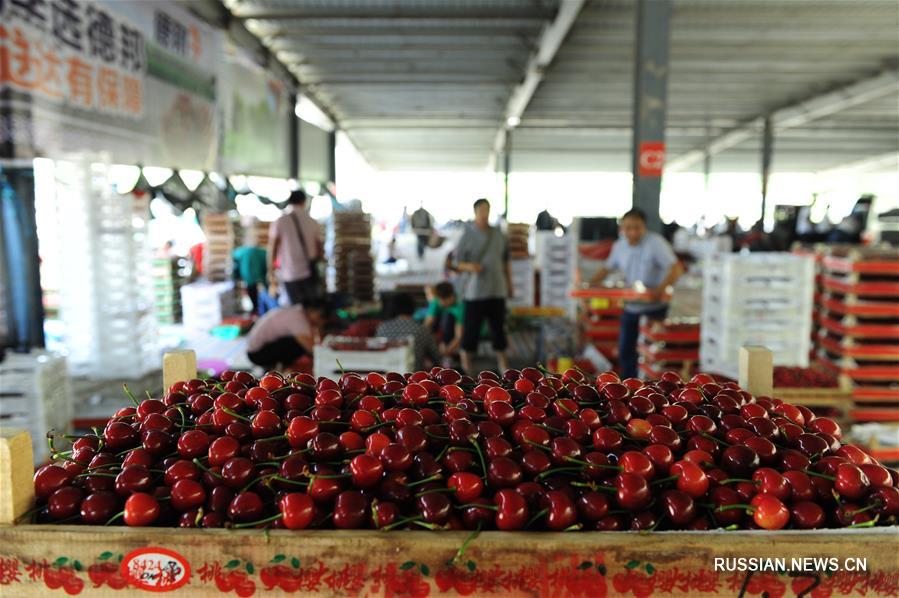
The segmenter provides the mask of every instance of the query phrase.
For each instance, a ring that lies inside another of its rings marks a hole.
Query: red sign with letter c
[[[646,141],[639,144],[638,176],[643,177],[661,177],[663,168],[665,155],[665,143],[660,141]]]

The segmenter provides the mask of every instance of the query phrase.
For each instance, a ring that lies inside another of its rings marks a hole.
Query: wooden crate
[[[11,525],[15,518],[28,509],[32,501],[30,443],[26,434],[3,430],[0,445],[0,596],[45,596],[59,587],[69,594],[116,596],[177,589],[180,595],[204,596],[218,594],[256,595],[387,596],[491,595],[500,596],[675,596],[748,595],[789,596],[811,595],[848,596],[895,596],[899,591],[896,527],[860,530],[697,532],[575,532],[571,533],[485,532],[473,537],[466,532],[391,531],[314,531],[213,530],[52,525]],[[718,559],[782,559],[789,570],[796,558],[835,558],[839,572],[761,572],[725,570],[738,563]],[[165,382],[195,375],[195,363],[190,352],[165,356]],[[771,382],[753,367],[741,377],[751,393]],[[755,352],[744,359],[746,368],[766,359]],[[865,559],[863,572],[847,570],[857,559]],[[461,546],[470,539],[466,551],[456,559]]]

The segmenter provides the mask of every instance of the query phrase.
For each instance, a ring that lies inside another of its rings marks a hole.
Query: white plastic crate
[[[49,451],[45,435],[50,429],[61,434],[71,433],[73,412],[68,374],[65,357],[44,352],[33,352],[29,354],[7,354],[7,358],[0,364],[0,427],[28,429],[32,437],[35,462],[39,463],[47,460]]]
[[[781,253],[726,254],[708,255],[703,263],[702,324],[700,363],[702,370],[734,378],[737,374],[740,347],[746,346],[763,346],[772,351],[774,365],[808,367],[811,339],[814,284],[814,262],[810,257]]]
[[[510,306],[517,307],[531,307],[534,303],[534,266],[531,258],[511,259],[510,269],[511,269],[513,296],[508,302]]]
[[[180,290],[182,320],[186,330],[207,332],[221,323],[224,318],[233,316],[236,311],[237,296],[235,292],[233,281],[216,283],[198,282],[182,286]]]
[[[723,253],[709,254],[703,264],[703,269],[707,276],[739,284],[755,284],[762,280],[792,279],[801,284],[809,275],[813,280],[815,266],[813,257],[780,252],[757,252],[755,253]]]
[[[60,162],[55,164],[56,190],[56,215],[58,236],[60,319],[63,325],[62,339],[67,351],[69,370],[80,375],[102,378],[116,375],[124,369],[138,374],[158,367],[158,358],[150,362],[146,356],[158,343],[155,321],[147,321],[148,310],[153,301],[151,272],[152,254],[148,241],[147,229],[149,195],[114,193],[106,165],[69,162]],[[130,333],[130,353],[118,349],[126,343],[118,339]],[[80,251],[69,251],[77,246]]]
[[[392,346],[388,344],[397,342],[378,337],[363,339],[351,337],[327,336],[321,344],[315,346],[313,368],[315,377],[334,377],[340,375],[342,371],[364,373],[373,372],[413,372],[415,359],[412,339],[398,346]],[[345,350],[332,348],[342,342],[355,344],[364,343],[368,350]]]

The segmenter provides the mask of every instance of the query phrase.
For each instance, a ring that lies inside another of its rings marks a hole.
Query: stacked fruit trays
[[[207,213],[202,216],[202,226],[206,239],[203,255],[203,274],[209,281],[222,281],[230,279],[233,265],[233,251],[239,238],[239,222],[227,213],[219,214]]]
[[[333,264],[335,275],[335,287],[337,292],[346,294],[359,301],[372,301],[374,297],[374,265],[371,249],[371,222],[370,215],[359,211],[334,212],[333,218],[334,234]]]
[[[798,246],[794,247],[792,253],[799,256],[804,256],[814,260],[815,264],[815,276],[814,281],[813,304],[816,306],[821,305],[824,293],[823,284],[823,259],[829,247],[820,243],[812,247]],[[814,360],[819,352],[820,325],[821,311],[817,309],[812,309],[812,349],[810,358]]]
[[[571,235],[559,237],[550,232],[538,231],[537,236],[537,255],[539,274],[539,305],[549,307],[571,308],[571,303],[568,294],[573,285],[575,268],[575,244]],[[574,315],[572,310],[569,315]]]
[[[114,596],[114,590],[179,590],[179,595],[282,593],[382,596],[477,595],[588,596],[673,594],[683,596],[758,594],[895,596],[899,571],[894,549],[899,513],[899,478],[850,444],[841,444],[839,426],[806,410],[760,397],[771,384],[769,355],[743,351],[745,389],[700,374],[686,381],[670,371],[654,382],[622,381],[609,371],[591,378],[574,369],[553,375],[531,367],[470,377],[441,367],[429,372],[347,375],[334,379],[227,371],[211,381],[196,380],[195,357],[166,355],[165,394],[120,409],[103,429],[73,440],[54,438],[55,460],[34,473],[27,433],[0,432],[0,564],[11,595],[46,595],[45,587],[79,595],[91,583],[93,592]],[[828,575],[804,571],[807,556],[828,564]]]
[[[824,271],[823,284],[825,293],[821,305],[821,354],[827,364],[842,377],[843,381],[851,385],[854,408],[851,414],[855,421],[899,423],[899,308],[899,249],[886,249],[837,248],[831,251],[822,261]]]
[[[646,294],[630,289],[619,287],[601,287],[599,288],[577,289],[570,291],[570,297],[578,300],[578,319],[580,334],[584,342],[591,344],[613,363],[617,361],[618,351],[618,340],[620,329],[620,317],[623,312],[625,301],[646,300]]]
[[[640,341],[638,348],[640,359],[640,370],[648,379],[656,379],[666,370],[676,371],[685,377],[692,376],[696,371],[699,361],[700,325],[699,320],[668,320],[664,321],[647,321],[642,323],[640,331]]]
[[[154,258],[152,271],[154,282],[154,305],[157,322],[161,324],[173,324],[181,322],[182,316],[180,291],[186,279],[181,272],[180,258]]]
[[[525,223],[510,223],[507,227],[507,239],[510,258],[514,259],[519,258],[526,258],[530,257],[529,245],[530,225]]]

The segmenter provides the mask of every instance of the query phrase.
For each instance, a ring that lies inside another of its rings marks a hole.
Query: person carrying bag
[[[277,270],[272,263],[269,268],[271,293],[275,294],[279,284],[283,287],[290,304],[301,304],[307,301],[320,298],[324,295],[323,277],[320,271],[321,264],[320,253],[321,241],[317,223],[305,214],[306,194],[301,190],[293,192],[288,200],[288,205],[293,208],[272,223],[269,241],[269,260],[277,259]],[[306,240],[312,234],[312,250]]]

